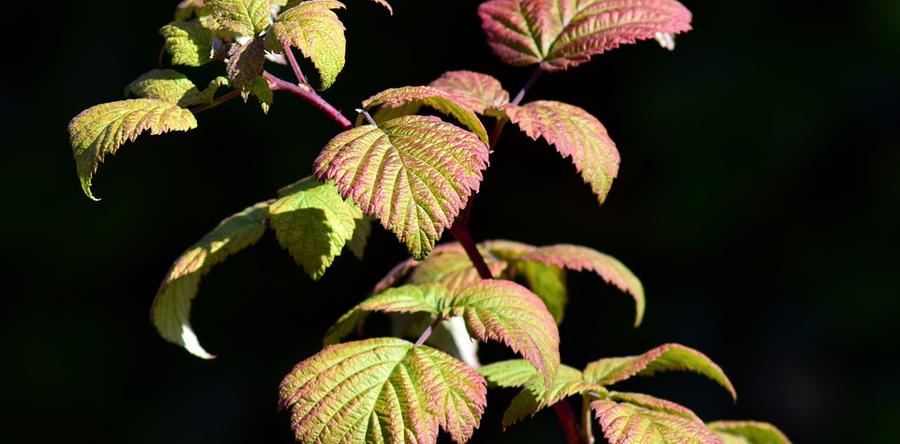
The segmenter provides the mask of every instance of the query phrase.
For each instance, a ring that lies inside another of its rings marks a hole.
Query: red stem
[[[568,444],[578,444],[583,443],[579,434],[579,426],[575,415],[567,400],[562,400],[553,405],[554,410],[564,430]]]
[[[284,50],[284,53],[299,83],[308,85],[309,84],[301,70],[297,61],[289,45],[283,43],[282,45]]]
[[[300,97],[317,108],[328,116],[345,130],[352,128],[352,123],[343,114],[315,92],[314,90],[307,85],[296,85],[281,79],[264,70],[262,75],[269,83],[273,91],[285,91],[291,93]]]

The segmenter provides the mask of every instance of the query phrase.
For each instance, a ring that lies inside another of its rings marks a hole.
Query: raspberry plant
[[[481,422],[488,386],[520,389],[502,418],[507,427],[549,406],[557,412],[569,443],[593,443],[594,422],[610,443],[789,443],[786,437],[770,424],[748,421],[704,422],[686,407],[645,394],[615,391],[618,382],[663,371],[689,371],[710,378],[736,399],[736,391],[721,369],[700,351],[670,343],[634,356],[603,358],[579,370],[560,363],[558,323],[562,321],[567,299],[566,272],[592,272],[634,299],[636,327],[640,324],[645,306],[643,286],[629,269],[612,257],[580,245],[534,246],[502,239],[475,244],[469,232],[470,205],[505,127],[511,124],[534,140],[542,139],[570,160],[602,205],[617,174],[621,156],[603,124],[582,108],[551,100],[522,101],[540,74],[570,69],[620,45],[653,38],[673,50],[675,34],[690,30],[691,12],[675,0],[488,0],[477,9],[490,46],[503,63],[535,67],[529,80],[512,98],[497,79],[482,73],[451,70],[427,85],[386,89],[363,101],[354,123],[318,94],[334,84],[345,62],[345,30],[336,12],[345,6],[337,0],[184,0],[176,7],[175,20],[160,29],[171,64],[189,67],[223,62],[225,72],[202,90],[183,74],[171,69],[153,69],[126,86],[125,100],[93,106],[71,120],[69,132],[82,189],[93,200],[92,179],[103,159],[140,135],[192,130],[198,125],[195,115],[235,98],[253,96],[267,113],[276,92],[294,95],[316,107],[343,130],[325,145],[312,167],[314,174],[278,191],[277,195],[229,216],[174,262],[152,305],[152,320],[162,337],[204,360],[214,357],[202,347],[188,320],[202,276],[230,255],[254,244],[268,229],[312,279],[319,279],[346,246],[361,258],[373,219],[395,234],[413,256],[392,269],[365,300],[342,316],[326,334],[324,350],[300,362],[284,379],[280,388],[281,407],[291,410],[291,425],[298,441],[306,443],[435,443],[441,429],[459,444],[467,441]],[[372,312],[390,313],[399,336],[340,342],[350,334],[364,334],[364,320]],[[501,342],[523,358],[481,365],[473,339]],[[295,49],[311,62],[318,74],[318,91],[297,64]],[[267,63],[289,65],[297,81],[282,80],[267,70]],[[447,229],[457,241],[435,246]],[[568,401],[581,398],[581,415],[574,414]],[[494,124],[489,136],[484,121]],[[374,0],[391,11],[385,0]]]

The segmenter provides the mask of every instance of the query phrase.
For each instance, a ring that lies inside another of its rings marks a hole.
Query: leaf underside
[[[172,131],[185,131],[196,128],[197,121],[191,112],[174,104],[162,100],[150,99],[133,99],[96,105],[82,112],[71,120],[68,130],[79,177],[84,192],[89,198],[96,200],[91,191],[92,176],[107,155],[114,155],[125,142],[135,140],[142,132],[149,131],[153,136]]]
[[[405,116],[385,122],[379,126],[367,125],[351,129],[340,134],[330,141],[314,162],[315,175],[322,181],[333,180],[343,197],[350,198],[368,215],[378,218],[387,229],[393,231],[414,257],[420,260],[428,255],[445,228],[450,226],[473,192],[477,191],[488,161],[488,148],[472,133],[431,116]]]
[[[192,301],[197,293],[200,280],[213,266],[223,261],[229,256],[255,243],[263,234],[265,230],[269,202],[263,202],[250,207],[222,221],[218,226],[185,252],[175,261],[160,287],[154,300],[151,312],[151,318],[159,333],[166,340],[183,347],[192,354],[201,358],[208,359],[213,358],[200,344],[189,322]]]
[[[303,2],[282,12],[276,19],[269,33],[268,49],[277,52],[283,52],[282,44],[298,48],[306,58],[310,59],[320,74],[322,90],[331,86],[345,65],[346,40],[344,34],[345,29],[338,16],[331,10],[345,8],[342,3],[332,0],[312,0]]]
[[[654,38],[659,34],[673,35],[690,30],[691,12],[676,0],[588,0],[576,2],[565,0],[490,0],[480,5],[479,14],[491,48],[503,62],[517,66],[540,64],[541,68],[548,71],[564,70],[584,63],[593,56],[636,41]]]
[[[377,338],[326,347],[321,352],[297,365],[286,377],[280,387],[281,405],[292,410],[291,425],[299,442],[326,444],[344,442],[435,444],[439,429],[447,431],[453,440],[461,444],[468,440],[474,429],[478,427],[486,402],[485,380],[475,371],[447,354],[426,346],[416,346],[404,340],[392,338]]]

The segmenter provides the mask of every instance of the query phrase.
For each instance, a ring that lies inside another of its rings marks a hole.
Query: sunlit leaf
[[[196,20],[189,21],[175,21],[162,27],[159,32],[165,40],[165,49],[170,54],[172,63],[176,65],[194,66],[202,66],[212,60],[213,52],[213,42],[214,34],[212,30],[202,25]]]
[[[280,388],[281,405],[292,410],[292,427],[299,442],[327,444],[336,443],[434,444],[440,428],[448,432],[453,440],[461,444],[467,441],[479,424],[486,402],[485,380],[475,371],[447,354],[426,346],[416,346],[404,340],[392,338],[378,338],[330,346],[297,365],[283,381]]]
[[[495,78],[488,75],[471,71],[448,71],[435,81],[431,82],[429,86],[439,89],[456,97],[457,101],[480,114],[484,114],[486,110],[500,107],[510,102],[509,94]]]
[[[662,444],[671,443],[694,444],[720,444],[723,442],[701,422],[697,420],[659,410],[647,408],[626,402],[616,402],[610,399],[599,399],[592,402],[591,406],[607,440],[611,444]]]
[[[223,261],[229,256],[255,243],[264,233],[266,226],[268,201],[250,207],[224,220],[213,230],[191,247],[176,260],[161,285],[154,300],[151,315],[152,320],[160,335],[168,341],[183,347],[193,355],[206,359],[214,357],[202,348],[189,322],[192,301],[197,293],[200,280],[213,266]]]
[[[488,135],[483,125],[473,110],[469,108],[455,96],[436,88],[425,86],[410,86],[406,87],[387,89],[367,99],[362,103],[366,110],[380,105],[390,108],[398,108],[408,104],[429,106],[440,112],[453,117],[474,133],[486,144],[488,143]],[[363,122],[363,117],[361,114],[357,120],[357,126]]]
[[[233,32],[238,35],[252,37],[257,35],[268,28],[271,23],[271,0],[205,0],[205,4],[218,24],[224,29]]]
[[[459,212],[466,204],[470,195],[477,191],[488,161],[488,148],[474,134],[430,116],[407,116],[384,122],[380,126],[366,125],[343,132],[330,141],[314,162],[315,175],[322,181],[332,180],[345,198],[352,198],[366,214],[377,218],[405,244],[414,258],[421,259],[427,256],[444,229],[450,227]]]
[[[122,144],[128,141],[134,141],[143,131],[149,131],[153,136],[172,131],[185,131],[196,128],[197,121],[191,112],[174,104],[165,101],[152,99],[133,99],[96,105],[82,112],[73,118],[69,123],[68,130],[79,176],[83,190],[89,198],[97,200],[91,192],[92,177],[107,155],[114,155]]]
[[[460,289],[482,279],[466,253],[460,250],[441,252],[434,252],[412,270],[407,282],[411,284],[421,284],[440,283],[452,290]],[[504,262],[487,257],[486,262],[493,276],[500,276],[508,264]]]
[[[706,425],[723,440],[725,444],[790,444],[790,440],[777,428],[769,423],[753,421],[715,421]]]
[[[161,100],[184,107],[202,103],[205,98],[196,87],[194,83],[184,75],[171,69],[154,69],[142,75],[127,86],[124,94],[126,98],[144,98]]]
[[[304,56],[312,61],[321,76],[321,88],[325,89],[330,86],[344,67],[345,61],[346,40],[344,34],[345,29],[339,18],[332,10],[344,8],[342,3],[332,0],[312,0],[302,2],[297,5],[283,11],[276,19],[268,35],[268,47],[271,51],[282,52],[282,44],[298,48]]]
[[[480,5],[479,14],[490,45],[496,55],[506,63],[518,66],[538,64],[545,70],[561,70],[576,66],[589,60],[592,55],[597,55],[622,45],[656,37],[657,33],[676,34],[690,30],[691,12],[676,0],[586,0],[577,2],[566,0],[490,0]]]

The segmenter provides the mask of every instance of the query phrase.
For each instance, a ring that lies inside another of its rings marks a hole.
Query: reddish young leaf
[[[542,69],[550,71],[567,69],[588,61],[591,57],[622,45],[656,37],[661,34],[676,34],[690,30],[691,12],[676,0],[587,0],[576,2],[565,0],[490,0],[479,6],[479,14],[491,48],[503,62],[517,66],[540,64]]]
[[[486,110],[500,107],[510,102],[509,93],[504,89],[499,81],[492,76],[472,71],[448,71],[428,86],[442,90],[456,97],[458,102],[468,107],[477,113],[484,114]]]
[[[483,125],[473,111],[455,96],[439,89],[427,86],[408,86],[399,88],[390,88],[371,97],[362,102],[364,108],[369,109],[381,105],[388,108],[399,108],[405,105],[426,105],[455,118],[476,135],[486,144],[488,143],[488,135]],[[364,116],[360,115],[357,119],[357,125],[363,123]],[[408,109],[408,113],[415,113],[418,109],[414,107]],[[403,115],[402,110],[399,115],[390,114],[391,118]],[[382,120],[389,120],[387,117]]]
[[[586,247],[562,244],[538,248],[519,257],[523,261],[530,261],[576,271],[588,271],[596,273],[607,282],[614,285],[634,298],[636,309],[635,326],[639,325],[642,319],[645,307],[644,291],[641,283],[635,275],[617,259]]]
[[[555,101],[535,101],[522,106],[508,105],[503,107],[510,120],[535,141],[541,136],[550,144],[554,146],[563,157],[570,157],[584,181],[590,185],[599,202],[603,203],[618,172],[620,156],[615,144],[609,137],[605,128],[599,121],[581,108]]]
[[[610,444],[661,444],[668,443],[691,444],[722,444],[722,440],[709,430],[702,422],[662,411],[651,409],[625,402],[618,403],[609,399],[600,399],[590,403],[603,431],[605,437]]]
[[[645,394],[641,393],[617,392],[609,392],[609,399],[619,402],[627,402],[647,409],[661,411],[667,413],[684,417],[695,421],[702,422],[693,411],[677,403]]]
[[[584,369],[585,380],[602,385],[610,385],[630,378],[636,375],[649,376],[658,372],[671,371],[688,371],[703,375],[718,383],[728,391],[736,401],[737,396],[733,386],[720,367],[699,351],[677,344],[665,344],[638,356],[609,358],[601,359],[590,364]]]

